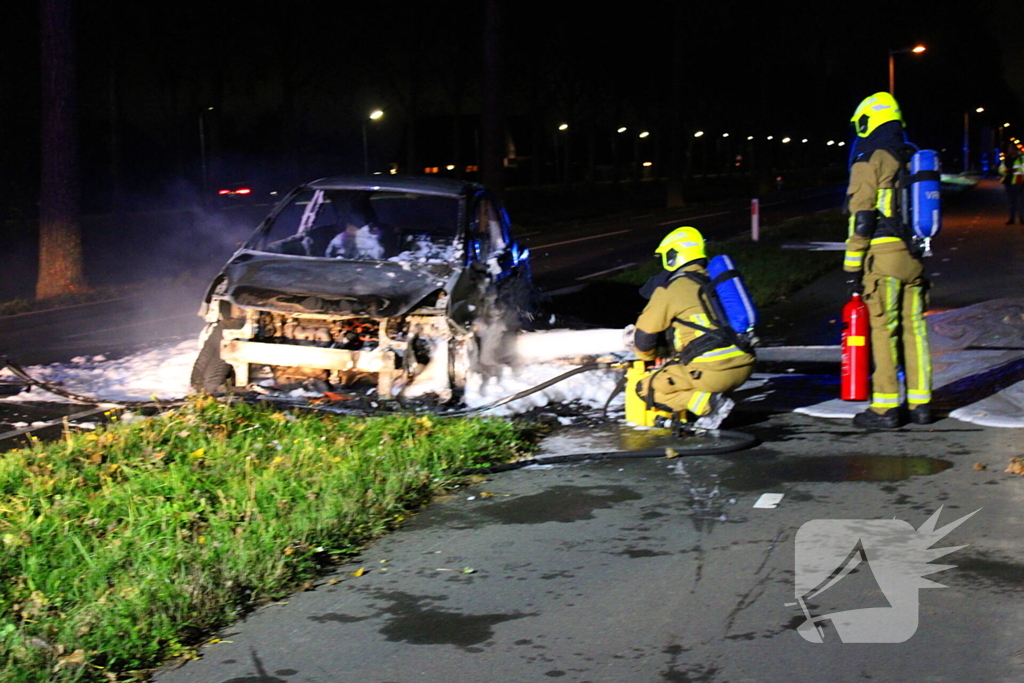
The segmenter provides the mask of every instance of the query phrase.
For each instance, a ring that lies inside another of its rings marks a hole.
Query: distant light
[[[807,143],[808,141],[809,140],[805,138],[800,141],[803,143]]]
[[[371,120],[377,120],[383,117],[384,113],[383,111],[378,109],[373,111],[368,115]]]
[[[569,127],[567,123],[563,123],[558,126],[558,130],[560,131],[564,131],[568,129],[568,127]]]
[[[623,126],[621,127],[619,127],[616,132],[621,134],[627,131],[627,127]]]
[[[273,196],[274,196],[278,195],[278,191],[271,191],[269,194]]]
[[[450,164],[446,166],[446,170],[451,171],[455,170],[456,166],[454,164]]]
[[[705,134],[704,133],[703,131],[697,131],[694,133],[694,137],[697,138],[701,137]]]
[[[834,140],[830,140],[825,144],[828,146],[832,146],[836,143],[835,142]]]
[[[786,137],[781,140],[782,143],[787,143],[791,142],[791,138],[787,137]]]
[[[645,167],[650,167],[654,164],[651,163],[653,162],[647,161],[642,164]]]
[[[253,191],[249,188],[240,188],[235,191],[235,194],[243,195],[247,195],[251,193]]]
[[[754,136],[751,135],[746,137],[747,140],[750,141],[754,140]]]
[[[926,51],[926,47],[922,45],[919,45],[912,48],[911,52],[919,54],[924,52]]]
[[[767,135],[767,140],[769,140],[769,141],[774,139],[774,136],[769,135],[768,137]]]
[[[837,146],[842,147],[846,145],[847,144],[843,141],[839,141],[841,142],[837,143]]]
[[[986,110],[982,107],[979,107],[974,110],[978,113],[982,113]]]
[[[731,135],[728,133],[723,133],[722,136],[723,138],[727,138]]]
[[[1010,127],[1010,123],[1005,123],[1004,122],[1003,127],[1006,128]]]
[[[230,194],[230,190],[226,189],[222,189],[218,191],[218,195],[225,195]]]
[[[642,131],[644,132],[639,133],[638,137],[641,138],[646,138],[651,134],[647,131]]]
[[[390,174],[394,175],[398,173],[398,169],[394,168],[389,169],[389,171]]]

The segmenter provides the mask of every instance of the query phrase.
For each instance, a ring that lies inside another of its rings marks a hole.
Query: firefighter
[[[851,159],[849,186],[846,199],[849,218],[849,231],[844,260],[848,291],[861,293],[870,313],[871,343],[873,361],[872,394],[869,409],[854,416],[854,424],[868,429],[896,429],[904,424],[897,369],[902,365],[906,380],[906,395],[910,421],[916,424],[931,423],[931,361],[924,313],[928,283],[924,275],[921,255],[913,242],[910,228],[901,220],[897,205],[897,176],[913,152],[904,135],[904,123],[897,103],[890,93],[880,92],[865,99],[857,108],[852,118],[857,136]]]
[[[680,416],[681,421],[690,421],[689,416],[706,417],[698,426],[716,428],[734,404],[722,394],[741,385],[752,373],[755,357],[736,345],[734,336],[718,326],[713,319],[707,301],[702,297],[700,284],[684,274],[692,272],[707,280],[704,240],[699,231],[691,227],[680,227],[668,234],[654,252],[661,257],[664,270],[649,281],[641,291],[649,300],[637,321],[633,335],[633,345],[639,360],[655,360],[660,335],[666,332],[673,355],[661,368],[649,374],[628,390],[636,391],[649,407]]]
[[[1008,147],[999,168],[1001,183],[1006,189],[1009,208],[1009,218],[1006,222],[1007,226],[1013,224],[1015,219],[1024,225],[1024,158],[1015,145],[1011,143]]]

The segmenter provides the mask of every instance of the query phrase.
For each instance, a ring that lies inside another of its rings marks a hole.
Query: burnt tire
[[[233,368],[220,357],[220,349],[222,338],[222,326],[218,323],[211,331],[203,345],[191,371],[190,382],[192,389],[196,392],[203,392],[211,394],[219,394],[224,393],[233,386]]]

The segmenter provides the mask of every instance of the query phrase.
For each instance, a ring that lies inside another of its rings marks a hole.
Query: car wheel
[[[216,323],[205,341],[193,366],[190,379],[191,386],[194,391],[215,394],[226,393],[233,385],[233,368],[220,357],[220,349],[222,338],[222,326]]]

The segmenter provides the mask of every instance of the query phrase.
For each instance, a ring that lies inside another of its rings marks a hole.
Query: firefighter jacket
[[[711,320],[701,298],[699,284],[681,274],[687,271],[694,272],[707,277],[706,269],[695,263],[686,266],[669,278],[667,284],[654,290],[649,301],[636,323],[635,343],[638,359],[653,360],[656,356],[656,348],[659,335],[667,331],[673,352],[680,353],[688,344],[706,332],[684,325],[682,320],[713,331],[718,326]],[[754,357],[733,344],[726,344],[697,356],[692,362],[710,370],[726,369],[754,363]]]
[[[1007,185],[1024,185],[1024,156],[1018,155],[1012,159],[1005,156],[999,167],[999,172],[1002,184]]]
[[[909,236],[898,215],[896,178],[902,164],[893,153],[886,149],[876,149],[866,159],[855,162],[851,168],[850,181],[847,193],[848,210],[850,214],[849,231],[844,260],[844,271],[857,274],[863,271],[866,258],[870,255],[884,270],[889,262],[901,272],[883,273],[899,278],[906,277],[907,261],[913,261],[920,265],[920,260],[911,255],[907,241]]]

